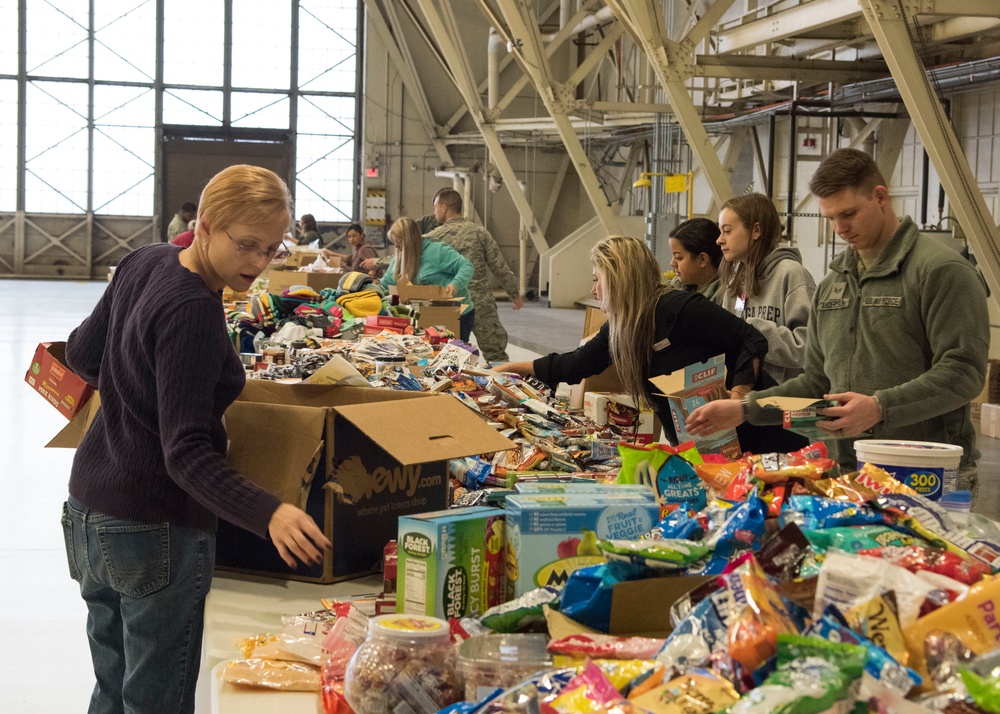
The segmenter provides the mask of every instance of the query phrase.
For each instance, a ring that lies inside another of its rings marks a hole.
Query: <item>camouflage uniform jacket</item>
[[[480,296],[492,295],[492,288],[489,276],[490,271],[497,277],[503,290],[514,300],[519,294],[517,277],[512,271],[503,256],[495,240],[486,229],[465,219],[454,218],[430,232],[426,237],[430,240],[443,242],[449,245],[469,260],[474,265],[474,275],[468,286],[474,303],[481,302]]]

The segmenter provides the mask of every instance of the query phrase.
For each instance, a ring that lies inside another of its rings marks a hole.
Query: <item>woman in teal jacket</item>
[[[392,259],[381,282],[385,289],[392,285],[411,283],[417,285],[438,285],[444,287],[450,296],[462,298],[465,308],[460,317],[460,340],[469,342],[474,322],[474,306],[467,286],[475,272],[472,263],[447,244],[424,239],[416,222],[409,218],[403,217],[396,220],[389,230],[388,237],[396,248],[396,254]]]

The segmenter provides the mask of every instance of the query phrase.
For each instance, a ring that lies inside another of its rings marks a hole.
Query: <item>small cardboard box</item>
[[[654,411],[650,408],[639,409],[629,395],[622,393],[607,393],[605,406],[606,416],[605,422],[616,426],[622,430],[623,437],[631,441],[634,436],[635,443],[642,444],[648,444],[660,441],[661,425]]]
[[[505,590],[504,574],[505,534],[504,510],[496,508],[473,507],[400,517],[398,529],[397,612],[432,616],[446,619],[480,615],[488,609],[504,602]]]
[[[413,334],[412,322],[409,318],[376,315],[364,317],[364,335],[377,335],[385,331],[391,332],[397,334]]]
[[[831,440],[839,437],[835,433],[819,428],[815,425],[817,421],[827,420],[817,411],[833,406],[837,406],[837,402],[821,399],[789,397],[768,397],[758,401],[758,405],[782,410],[782,427],[807,438],[811,441],[824,440]]]
[[[69,419],[73,418],[87,402],[94,392],[94,388],[70,370],[66,364],[65,349],[65,342],[45,342],[38,345],[29,367],[25,375],[25,381],[43,396],[61,413]]]
[[[294,270],[273,270],[269,273],[268,282],[268,292],[279,295],[286,289],[296,285],[305,285],[317,291],[327,288],[337,288],[343,276],[343,272],[306,272]]]
[[[704,437],[693,437],[686,429],[685,423],[688,414],[711,400],[728,398],[725,387],[725,355],[718,355],[703,362],[688,365],[684,369],[650,379],[660,395],[668,398],[672,417],[679,444],[693,439],[700,453],[721,454],[730,460],[737,460],[741,455],[741,449],[735,430],[726,430]]]
[[[599,426],[604,426],[607,422],[608,417],[607,410],[608,397],[607,392],[593,392],[589,391],[584,394],[582,409],[585,416]]]
[[[391,286],[389,291],[394,294],[398,294],[400,303],[409,304],[414,307],[418,325],[422,328],[441,326],[452,332],[457,337],[460,333],[460,317],[465,307],[460,298],[451,298],[444,287],[436,285],[419,285],[408,284]]]
[[[250,480],[290,503],[303,506],[334,544],[319,566],[289,569],[271,543],[222,520],[218,523],[216,563],[219,569],[328,584],[378,571],[385,545],[397,535],[397,516],[446,508],[448,459],[509,449],[514,445],[451,396],[308,383],[286,384],[252,379],[226,413],[230,463]],[[97,408],[88,405],[48,446],[77,446]]]
[[[983,435],[993,438],[1000,438],[1000,404],[987,403],[982,405],[981,410],[981,419],[980,430]]]
[[[577,569],[601,563],[605,560],[596,546],[597,539],[637,539],[655,525],[659,517],[659,506],[645,495],[615,494],[586,494],[572,495],[550,494],[528,495],[510,495],[506,500],[507,548],[507,595],[510,600],[540,586],[563,586],[570,573]]]
[[[294,246],[289,248],[290,254],[284,259],[284,266],[287,268],[296,269],[305,265],[309,265],[315,262],[320,255],[320,251],[312,249],[307,246]]]

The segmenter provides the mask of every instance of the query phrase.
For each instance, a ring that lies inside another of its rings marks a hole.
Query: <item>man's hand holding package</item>
[[[839,406],[826,408],[819,413],[829,418],[825,421],[817,421],[815,425],[828,431],[835,436],[848,437],[860,435],[882,420],[882,414],[878,403],[874,397],[852,392],[824,395],[825,399],[838,402]]]

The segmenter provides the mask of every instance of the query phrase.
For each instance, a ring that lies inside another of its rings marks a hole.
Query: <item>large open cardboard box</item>
[[[251,381],[226,414],[231,441],[229,461],[250,479],[289,502],[304,506],[335,545],[320,567],[288,569],[270,543],[221,520],[217,538],[217,568],[323,583],[334,582],[377,571],[385,545],[396,537],[398,516],[444,509],[448,504],[448,459],[511,448],[513,444],[452,397],[357,387]]]
[[[290,503],[306,508],[334,544],[320,566],[289,569],[269,542],[220,519],[216,563],[218,569],[329,584],[377,571],[385,545],[397,535],[397,516],[444,509],[448,504],[448,459],[509,449],[514,445],[452,396],[317,384],[285,384],[252,379],[226,413],[230,463],[257,484]],[[96,397],[48,445],[76,447],[96,413]]]

